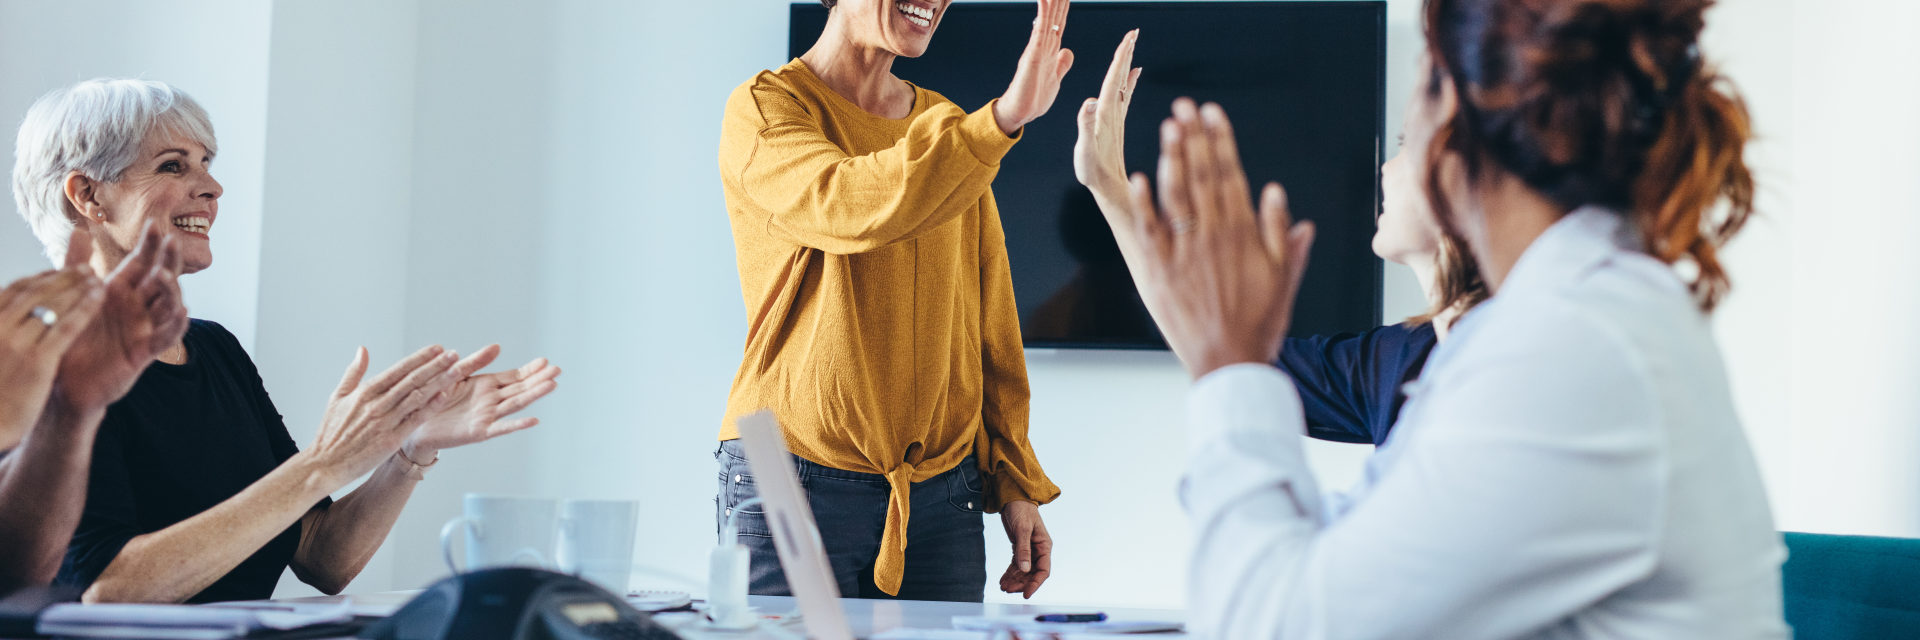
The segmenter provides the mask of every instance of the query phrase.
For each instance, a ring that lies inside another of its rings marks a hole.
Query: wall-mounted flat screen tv
[[[1079,2],[1073,2],[1064,40],[1077,59],[1051,112],[1028,127],[1021,142],[1005,157],[993,187],[1004,225],[1026,347],[1036,348],[1165,349],[1166,344],[1146,312],[1108,228],[1088,192],[1075,181],[1070,157],[1077,134],[1074,109],[1097,91],[1116,45],[1127,30],[1142,29],[1134,64],[1145,68],[1127,124],[1127,169],[1153,174],[1158,152],[1158,127],[1176,96],[1220,103],[1232,118],[1251,185],[1279,180],[1288,190],[1295,217],[1315,221],[1319,231],[1290,332],[1298,336],[1365,330],[1380,325],[1382,265],[1369,249],[1378,207],[1384,127],[1385,3],[1377,1],[1289,2]],[[1034,3],[961,2],[949,5],[925,56],[895,61],[895,75],[943,95],[971,111],[1005,92],[1037,11]],[[796,58],[810,48],[825,26],[829,12],[816,2],[797,2],[791,6],[790,53]]]

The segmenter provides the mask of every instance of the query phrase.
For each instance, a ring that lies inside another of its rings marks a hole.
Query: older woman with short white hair
[[[85,601],[196,602],[268,598],[285,568],[320,590],[336,594],[356,576],[387,535],[413,489],[442,451],[537,425],[535,418],[503,419],[554,390],[559,370],[541,359],[515,371],[473,376],[499,353],[493,345],[464,359],[436,345],[422,349],[370,380],[361,380],[369,361],[365,348],[357,351],[307,450],[297,449],[250,359],[235,338],[215,322],[194,319],[180,342],[160,354],[123,398],[109,408],[94,445],[85,508],[55,582],[85,588]],[[159,82],[119,79],[86,81],[48,94],[33,105],[19,130],[13,186],[20,210],[56,264],[63,262],[74,226],[86,227],[93,270],[105,276],[136,246],[146,222],[165,227],[188,275],[212,264],[209,234],[217,219],[222,188],[209,171],[218,146],[207,114],[189,95]],[[336,503],[329,494],[371,471],[367,481]]]

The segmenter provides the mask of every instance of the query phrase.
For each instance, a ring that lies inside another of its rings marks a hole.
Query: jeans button
[[[973,507],[973,502],[969,502],[965,504],[967,509],[972,509]]]

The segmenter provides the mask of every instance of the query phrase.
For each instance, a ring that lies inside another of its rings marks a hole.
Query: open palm
[[[541,357],[515,370],[469,376],[447,392],[442,410],[431,416],[413,435],[407,443],[410,458],[417,460],[427,452],[469,445],[538,425],[538,418],[505,419],[557,389],[556,378],[562,371]],[[490,345],[461,362],[461,368],[471,372],[483,368],[499,355],[499,345]]]
[[[1012,135],[1025,125],[1045,114],[1057,97],[1063,77],[1072,66],[1073,53],[1061,46],[1070,0],[1039,0],[1038,13],[1029,42],[1021,57],[1014,77],[1007,91],[994,105],[994,115],[1003,132]]]

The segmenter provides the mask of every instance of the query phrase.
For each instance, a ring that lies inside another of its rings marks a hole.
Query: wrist
[[[87,393],[77,393],[70,387],[56,380],[48,395],[46,408],[48,412],[56,412],[62,415],[85,415],[93,413],[104,413],[107,403]]]
[[[1128,191],[1128,182],[1125,175],[1117,173],[1101,178],[1097,178],[1090,183],[1085,185],[1093,195],[1097,206],[1104,211],[1116,208],[1125,209],[1131,207]]]
[[[404,447],[394,453],[393,461],[403,476],[416,482],[424,480],[426,472],[438,462],[437,451],[426,453],[431,458],[417,458],[410,456],[408,450]]]
[[[314,501],[331,494],[351,481],[357,474],[351,474],[343,465],[326,460],[311,450],[298,452],[275,471],[283,470],[294,475],[303,495],[303,500],[310,497]]]
[[[401,446],[398,452],[403,459],[414,466],[423,468],[432,466],[438,460],[438,449],[423,445],[414,440],[410,439]]]
[[[1203,354],[1195,359],[1189,368],[1192,380],[1198,382],[1214,372],[1232,366],[1244,364],[1254,364],[1266,366],[1272,366],[1271,362],[1246,353],[1228,352],[1223,353]]]
[[[1025,123],[1009,113],[1003,100],[995,100],[992,111],[996,124],[1003,133],[1010,138],[1018,133]]]

